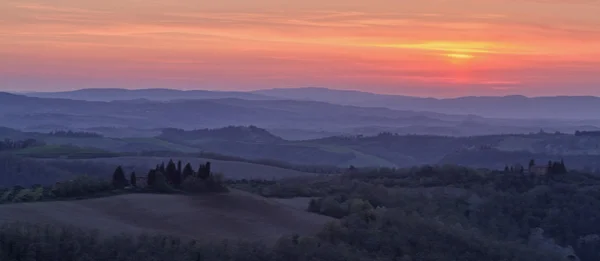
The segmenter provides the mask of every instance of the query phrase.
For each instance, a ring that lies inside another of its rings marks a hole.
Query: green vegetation
[[[542,176],[526,173],[508,173],[485,170],[477,170],[455,166],[426,166],[417,168],[401,169],[352,170],[340,177],[327,177],[270,181],[238,181],[230,186],[270,197],[313,197],[306,209],[312,212],[345,219],[366,213],[381,211],[394,214],[398,222],[405,222],[408,218],[425,226],[413,232],[421,235],[435,227],[443,229],[454,236],[465,233],[485,237],[487,243],[502,242],[558,255],[565,258],[572,256],[584,261],[600,260],[600,227],[595,218],[600,215],[600,177],[583,173],[550,173]],[[401,237],[410,229],[398,229],[396,237]],[[386,233],[385,229],[379,228],[371,233]],[[429,245],[434,249],[442,247],[436,242]],[[464,260],[458,257],[439,260]],[[372,240],[382,240],[377,236]]]
[[[66,181],[57,183],[51,186],[41,186],[37,185],[29,188],[25,188],[20,186],[9,188],[0,189],[0,204],[5,203],[33,202],[42,201],[62,200],[71,199],[77,199],[113,195],[124,192],[116,190],[109,182],[102,180],[93,178],[86,176],[79,176],[81,177]]]

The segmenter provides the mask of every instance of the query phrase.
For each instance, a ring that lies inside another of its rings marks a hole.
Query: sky
[[[281,0],[230,0],[208,1],[186,0],[1,0],[0,5],[0,91],[46,91],[88,88],[165,88],[221,90],[251,90],[269,88],[320,87],[358,90],[382,93],[437,97],[452,97],[470,95],[499,95],[520,94],[530,96],[571,95],[600,95],[600,0]]]

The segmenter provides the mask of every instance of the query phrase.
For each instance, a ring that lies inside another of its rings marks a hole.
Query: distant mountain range
[[[137,90],[115,89],[87,89],[63,92],[44,92],[26,93],[26,96],[46,98],[59,98],[92,101],[119,101],[128,100],[140,102],[144,100],[163,101],[198,99],[221,99],[230,98],[248,100],[299,100],[325,102],[334,104],[364,107],[383,107],[396,110],[409,111],[422,111],[461,115],[476,115],[491,118],[522,119],[563,119],[586,120],[600,120],[600,97],[584,96],[528,97],[518,95],[498,97],[464,97],[444,99],[428,98],[394,95],[385,95],[358,91],[338,90],[311,87],[311,88],[271,89],[248,92],[222,91],[210,91],[202,90],[186,91],[167,89],[145,89]]]
[[[450,114],[472,114],[486,117],[497,118],[532,119],[536,118],[557,119],[575,119],[579,120],[594,119],[600,119],[600,97],[586,96],[528,97],[518,95],[497,97],[493,96],[477,97],[473,96],[443,99],[377,94],[357,91],[337,90],[322,88],[293,88],[291,89],[278,89],[260,90],[252,93],[284,99],[296,99],[318,101],[347,105],[371,107],[383,107],[400,110],[427,111],[438,112]]]
[[[135,90],[108,88],[97,88],[93,89],[84,89],[71,91],[53,92],[32,92],[23,94],[31,97],[48,98],[56,98],[80,100],[91,101],[110,101],[133,100],[144,100],[165,101],[185,99],[210,99],[233,98],[253,100],[261,100],[276,99],[264,95],[247,92],[205,91],[207,90],[190,90],[186,91],[182,90],[166,89],[143,89]]]
[[[463,136],[508,133],[522,133],[537,132],[541,129],[552,132],[557,131],[572,133],[576,130],[598,130],[600,123],[593,121],[555,120],[529,120],[488,118],[472,115],[456,115],[443,113],[393,109],[382,107],[365,107],[306,100],[287,100],[283,98],[252,99],[230,98],[208,99],[179,99],[167,100],[167,96],[151,99],[103,101],[90,101],[73,99],[32,97],[6,93],[0,93],[0,120],[3,126],[34,131],[105,129],[109,128],[112,135],[121,136],[117,133],[119,128],[128,133],[163,128],[176,128],[189,130],[207,128],[216,128],[233,125],[253,125],[270,130],[285,138],[299,139],[324,137],[332,134],[369,135],[385,132],[404,134],[418,134]],[[97,90],[81,90],[79,95]],[[253,97],[262,97],[263,94],[247,94]],[[180,91],[166,91],[175,94]],[[112,93],[120,93],[116,89]]]

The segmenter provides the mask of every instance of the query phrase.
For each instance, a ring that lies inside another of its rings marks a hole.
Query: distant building
[[[548,173],[548,166],[532,166],[529,170],[530,173],[536,175],[541,175],[539,176],[547,175]]]

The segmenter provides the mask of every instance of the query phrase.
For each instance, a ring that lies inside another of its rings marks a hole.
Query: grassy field
[[[282,203],[233,189],[230,193],[196,196],[145,194],[132,194],[87,200],[13,204],[0,206],[0,222],[20,221],[50,224],[71,225],[85,229],[98,229],[101,234],[108,236],[124,233],[155,233],[173,235],[189,239],[206,240],[236,239],[257,240],[273,243],[283,235],[295,234],[306,235],[319,231],[330,218],[307,212]]]

